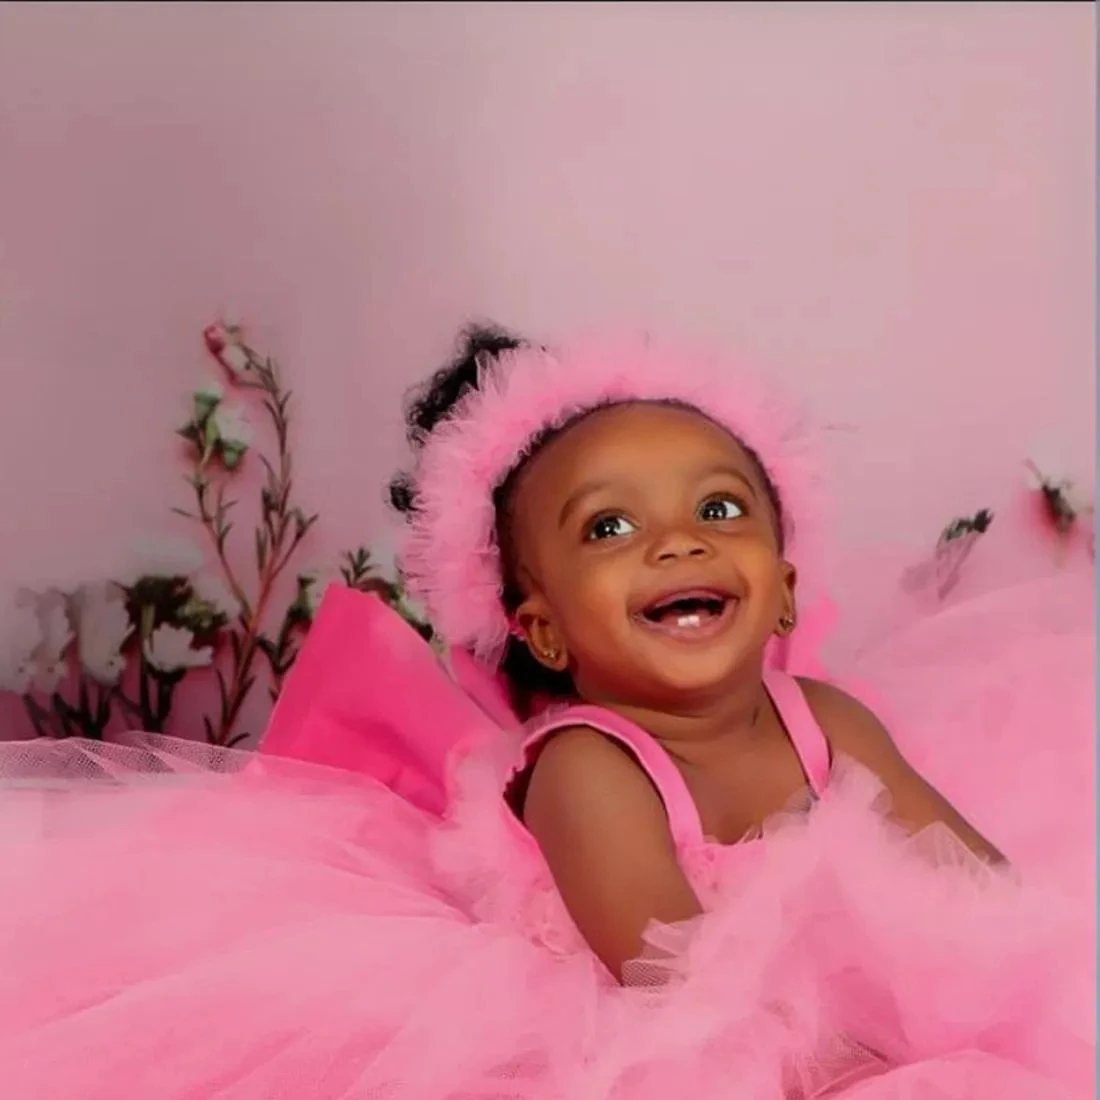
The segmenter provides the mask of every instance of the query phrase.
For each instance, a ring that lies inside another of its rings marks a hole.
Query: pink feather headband
[[[477,389],[469,391],[425,440],[414,473],[416,502],[398,558],[408,593],[423,604],[433,628],[447,645],[471,650],[476,657],[496,665],[503,653],[511,627],[501,601],[503,582],[495,529],[494,490],[527,454],[533,439],[592,408],[609,404],[660,400],[685,403],[727,429],[760,456],[783,499],[785,514],[798,516],[798,532],[787,528],[787,557],[803,572],[817,480],[809,433],[801,417],[756,379],[710,357],[644,343],[589,344],[546,351],[532,347],[508,351],[483,362]]]

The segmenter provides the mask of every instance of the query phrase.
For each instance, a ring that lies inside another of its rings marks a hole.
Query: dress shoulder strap
[[[764,684],[802,766],[811,790],[820,797],[827,785],[831,768],[831,755],[828,742],[810,708],[803,691],[796,679],[781,671],[772,669],[765,672]]]
[[[703,840],[702,826],[694,801],[683,777],[669,756],[653,738],[634,723],[602,707],[577,704],[541,718],[524,740],[521,768],[525,768],[534,760],[540,746],[553,734],[567,728],[584,727],[593,729],[617,743],[631,755],[645,772],[663,801],[673,838],[678,848],[695,846]]]

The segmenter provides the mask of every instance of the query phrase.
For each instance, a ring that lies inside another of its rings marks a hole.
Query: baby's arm
[[[588,945],[618,980],[624,963],[640,955],[645,928],[652,920],[671,924],[700,914],[700,906],[678,862],[663,802],[645,773],[628,754],[592,729],[579,727],[562,731],[545,745],[533,769],[525,803],[524,821],[538,842],[568,910]]]
[[[987,840],[937,791],[910,766],[898,750],[882,723],[868,708],[838,688],[818,681],[800,680],[806,697],[814,714],[830,742],[835,754],[848,756],[861,763],[880,778],[891,797],[893,818],[913,832],[937,822],[947,825],[972,852],[994,863],[1005,863],[1005,857]]]

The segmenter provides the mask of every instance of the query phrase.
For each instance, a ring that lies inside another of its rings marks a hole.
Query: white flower
[[[53,590],[39,594],[27,589],[16,594],[12,607],[5,616],[4,652],[0,656],[0,688],[21,693],[34,689],[48,694],[54,691],[68,672],[67,650],[74,637],[68,613],[67,600],[63,593]]]
[[[239,614],[240,609],[237,601],[223,579],[216,574],[201,572],[191,578],[192,591],[196,599],[232,620]]]
[[[78,657],[82,667],[91,678],[104,685],[116,684],[125,667],[125,659],[121,653],[122,647],[133,630],[129,617],[123,592],[119,586],[107,582],[82,587],[73,598],[77,629]]]
[[[248,353],[239,344],[227,344],[218,357],[223,366],[235,377],[249,370],[250,362]]]
[[[58,591],[52,590],[37,596],[37,610],[43,637],[42,643],[35,656],[36,668],[33,685],[39,690],[48,694],[55,690],[68,671],[66,652],[74,637],[72,626],[69,616],[66,596]]]
[[[205,556],[200,548],[190,540],[168,536],[142,538],[135,543],[130,564],[117,579],[123,585],[129,587],[144,577],[187,577],[199,570],[205,563]]]
[[[188,629],[167,624],[162,624],[155,629],[145,643],[144,652],[145,658],[149,665],[164,673],[171,673],[189,669],[209,666],[213,657],[213,651],[211,647],[192,648],[194,637]]]
[[[221,461],[228,471],[236,468],[247,451],[252,439],[252,429],[242,411],[223,405],[219,405],[214,410],[207,425],[208,431],[213,428],[212,439],[217,442]]]
[[[0,690],[22,694],[28,690],[35,673],[35,654],[43,643],[44,637],[37,610],[36,601],[33,593],[20,593],[12,602],[4,617],[4,634],[0,651]]]
[[[1079,519],[1095,509],[1091,493],[1082,490],[1079,484],[1067,480],[1064,484],[1063,492],[1069,504]]]
[[[222,442],[236,450],[243,451],[251,444],[253,437],[252,429],[244,414],[240,409],[222,404],[217,406],[212,415],[218,436]]]

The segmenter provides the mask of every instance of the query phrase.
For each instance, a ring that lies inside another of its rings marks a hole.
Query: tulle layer
[[[550,915],[497,809],[501,760],[487,754],[464,764],[457,803],[443,825],[361,776],[152,737],[125,746],[44,742],[0,746],[0,1080],[13,1100],[649,1100],[805,1100],[833,1095],[862,1100],[1076,1100],[1095,1095],[1094,635],[1080,591],[1059,580],[990,596],[894,635],[853,662],[850,670],[884,708],[908,756],[1014,859],[1009,871],[981,865],[943,830],[908,838],[887,820],[881,788],[864,770],[838,760],[826,797],[808,814],[786,814],[770,824],[747,873],[718,878],[713,909],[693,925],[653,928],[627,988],[616,987],[587,951],[547,936]]]
[[[910,762],[1029,875],[1054,879],[1095,902],[1096,864],[1096,584],[1091,570],[1077,569],[981,595],[924,618],[877,641],[841,666],[840,675],[876,707]]]
[[[8,1095],[24,1098],[401,1098],[487,1100],[543,1098],[806,1097],[862,1080],[856,1095],[1020,1099],[1092,1095],[1092,914],[1062,891],[980,866],[947,835],[906,838],[880,817],[877,785],[864,771],[841,765],[827,798],[811,814],[776,821],[750,876],[695,926],[651,930],[651,951],[632,968],[633,989],[614,988],[587,953],[555,954],[502,921],[473,920],[462,903],[426,885],[427,821],[404,813],[386,790],[321,775],[256,775],[230,754],[204,786],[186,772],[180,789],[159,782],[132,795],[48,793],[39,833],[11,834],[0,856],[4,905],[0,915],[0,1069]],[[173,758],[172,747],[153,741],[133,757],[134,766]],[[109,750],[116,779],[126,753]],[[110,803],[130,802],[121,819]]]

